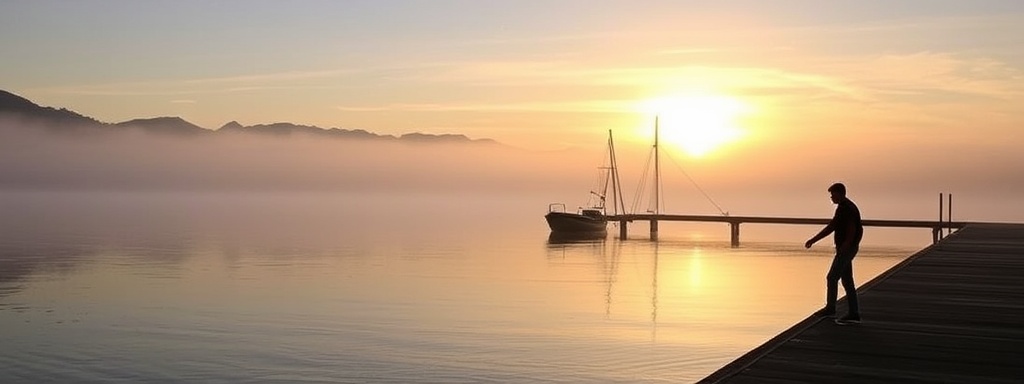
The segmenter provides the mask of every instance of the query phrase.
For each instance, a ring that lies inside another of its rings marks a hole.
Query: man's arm
[[[833,220],[817,234],[810,239],[805,242],[805,248],[810,248],[813,244],[832,233],[835,229],[835,220]]]

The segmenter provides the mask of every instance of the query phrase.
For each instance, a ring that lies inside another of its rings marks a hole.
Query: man
[[[816,242],[834,232],[834,240],[836,248],[836,252],[827,275],[827,291],[826,306],[818,314],[825,317],[834,317],[836,313],[836,303],[838,291],[837,283],[841,281],[846,294],[848,309],[847,314],[835,320],[839,325],[859,324],[861,320],[855,284],[853,278],[852,261],[859,249],[859,245],[863,235],[863,229],[859,209],[851,200],[846,197],[846,186],[841,183],[835,183],[828,188],[832,202],[837,205],[834,216],[828,225],[805,243],[805,247],[809,248]]]

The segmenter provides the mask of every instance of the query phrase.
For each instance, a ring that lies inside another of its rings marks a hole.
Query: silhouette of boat
[[[553,233],[605,233],[608,221],[605,206],[606,198],[606,192],[610,186],[612,190],[614,212],[619,213],[619,205],[624,213],[624,204],[622,200],[616,161],[614,151],[612,133],[609,129],[608,146],[608,165],[600,168],[605,171],[601,181],[600,193],[591,190],[591,203],[589,207],[579,208],[577,212],[568,212],[564,203],[554,203],[550,204],[545,218],[550,228]]]
[[[587,209],[580,209],[578,213],[565,212],[565,205],[561,203],[553,203],[549,205],[549,212],[544,216],[552,232],[558,232],[571,233],[580,232],[584,233],[591,232],[602,232],[606,231],[607,219],[603,211],[603,207],[594,207]]]

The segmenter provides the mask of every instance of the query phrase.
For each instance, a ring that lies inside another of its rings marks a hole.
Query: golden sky
[[[1020,188],[1024,182],[1015,170],[1024,160],[1018,148],[1024,139],[1024,4],[1016,1],[779,1],[775,2],[617,1],[599,2],[570,0],[498,2],[458,1],[309,1],[296,4],[273,1],[177,2],[96,1],[92,2],[5,2],[0,5],[1,88],[48,106],[65,107],[111,123],[140,117],[177,116],[212,130],[234,119],[243,124],[286,122],[399,134],[412,132],[465,134],[473,138],[490,138],[516,147],[540,150],[603,147],[607,130],[613,129],[624,152],[649,145],[656,115],[661,116],[661,137],[667,148],[723,180],[779,178],[783,174],[821,174],[824,181],[877,173],[890,175],[873,180],[944,185],[933,177],[938,169],[970,181],[972,176]]]

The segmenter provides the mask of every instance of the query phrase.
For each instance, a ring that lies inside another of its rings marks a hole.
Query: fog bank
[[[283,138],[236,134],[196,137],[177,137],[129,131],[114,134],[80,135],[59,135],[8,121],[0,124],[0,188],[55,190],[199,190],[392,191],[397,190],[490,192],[504,190],[557,190],[560,184],[590,183],[590,173],[578,178],[579,169],[593,169],[597,164],[576,163],[573,156],[525,151],[487,143],[404,143],[367,140],[337,140],[300,136]]]
[[[129,131],[118,133],[64,135],[0,119],[0,189],[30,191],[128,191],[277,192],[296,191],[392,194],[476,195],[518,199],[542,208],[549,202],[563,202],[572,207],[587,203],[589,192],[599,186],[600,167],[606,156],[600,143],[564,151],[538,152],[485,143],[408,143],[365,140],[339,140],[300,136],[274,137],[238,134],[180,137]],[[839,146],[805,146],[795,139],[789,146],[757,146],[755,142],[726,156],[693,159],[666,151],[662,159],[664,213],[720,214],[719,208],[734,215],[828,216],[832,208],[824,189],[835,180],[845,182],[867,217],[929,219],[937,216],[937,193],[955,193],[957,218],[987,221],[1024,221],[1024,174],[1017,169],[1024,164],[1024,152],[1011,150],[1016,143],[1006,142],[1005,149],[983,156],[958,153],[944,143],[913,146],[881,143],[869,149]],[[627,211],[645,211],[650,205],[650,178],[644,192],[639,188],[650,147],[627,142],[616,147]]]

